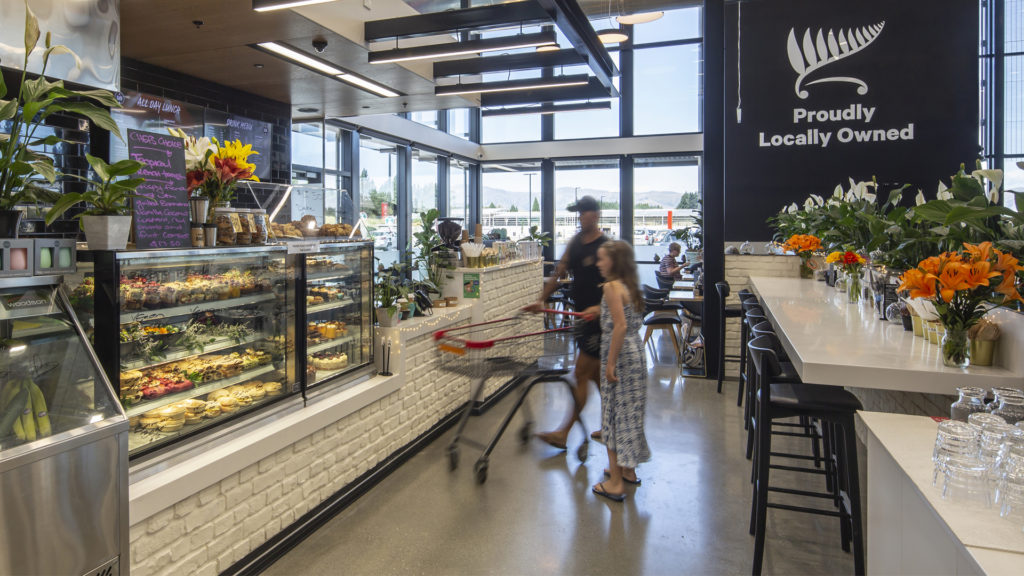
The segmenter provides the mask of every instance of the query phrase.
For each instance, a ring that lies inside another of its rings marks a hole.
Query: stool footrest
[[[812,508],[772,503],[767,503],[765,507],[780,509],[797,512],[837,517],[842,517],[839,512],[831,510],[823,510]]]
[[[812,438],[817,436],[812,434],[806,433],[782,432],[772,431],[771,434],[779,436],[788,436],[797,437]]]
[[[773,464],[769,466],[770,469],[781,470],[803,473],[817,474],[822,475],[826,474],[826,471],[816,468],[807,468],[795,466],[779,465]],[[769,490],[789,492],[789,489],[777,488],[769,487]],[[809,495],[814,495],[814,493],[806,493],[799,491],[790,493]]]
[[[772,457],[781,457],[795,459],[803,460],[814,461],[820,460],[820,457],[816,458],[813,456],[798,454],[783,453],[771,452],[770,455]]]

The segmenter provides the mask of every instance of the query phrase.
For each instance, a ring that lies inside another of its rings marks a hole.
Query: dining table
[[[969,366],[965,368],[944,366],[940,346],[905,330],[902,324],[881,320],[872,303],[864,299],[857,303],[849,303],[846,291],[838,291],[823,282],[809,279],[770,277],[750,277],[751,288],[761,301],[766,314],[802,381],[806,383],[937,394],[956,395],[958,387],[973,386],[989,389],[996,387],[1020,388],[1024,383],[1024,373],[1015,354],[1003,354],[1003,361],[994,366]],[[1009,332],[1003,338],[1018,338],[1024,323],[1018,318],[1003,318]],[[1002,349],[1013,349],[1012,341],[1000,343]],[[1015,312],[1003,310],[1006,315],[1022,316]]]

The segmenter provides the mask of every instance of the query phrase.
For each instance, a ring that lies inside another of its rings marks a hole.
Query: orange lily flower
[[[997,257],[997,259],[993,267],[994,270],[1001,272],[1008,272],[1015,273],[1018,271],[1024,270],[1024,266],[1020,266],[1018,263],[1018,259],[1009,254],[1003,252],[995,248],[994,252]]]
[[[919,264],[920,269],[929,274],[938,275],[941,268],[941,264],[940,257],[936,256],[933,256],[921,261]]]
[[[949,302],[954,298],[956,291],[970,289],[966,280],[966,275],[965,266],[957,262],[949,262],[943,268],[938,277],[940,287],[939,292],[944,302]]]
[[[971,256],[973,262],[987,261],[990,259],[992,248],[992,242],[986,241],[976,245],[965,242],[963,244],[965,249]]]
[[[991,263],[986,259],[967,264],[962,265],[965,274],[965,278],[970,290],[980,286],[989,286],[989,278],[997,277],[1003,275],[999,272],[991,271]]]
[[[1024,302],[1024,298],[1020,294],[1016,286],[1017,280],[1016,275],[1012,272],[1003,273],[1002,281],[995,287],[995,291],[1005,296],[1006,301],[1011,301],[1015,300]]]
[[[918,269],[912,269],[906,271],[901,277],[901,283],[897,290],[909,290],[912,298],[921,298],[932,299],[936,296],[935,281],[935,277],[927,274]]]

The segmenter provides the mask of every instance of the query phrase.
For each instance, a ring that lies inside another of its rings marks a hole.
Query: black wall
[[[911,183],[933,198],[939,178],[948,178],[962,162],[972,166],[978,155],[978,3],[960,0],[767,0],[729,5],[726,10],[725,35],[725,241],[766,240],[772,235],[764,220],[791,202],[802,202],[811,192],[828,197],[838,183],[848,187],[850,177],[860,182],[876,176],[880,183]],[[798,75],[791,61],[787,40],[791,29],[795,34],[798,62],[805,51],[803,31],[811,30],[814,55],[819,52],[817,32],[822,31],[826,56],[842,52],[838,38],[839,30],[863,29],[883,22],[884,26],[871,43],[858,52],[825,64],[807,75],[801,86],[805,98],[799,97],[795,85]],[[794,110],[850,110],[862,112],[859,118],[794,123]],[[894,141],[838,142],[842,129],[860,131],[896,129]],[[773,136],[806,135],[811,130],[810,145],[766,146]],[[856,78],[867,86],[845,81],[814,82],[832,78]],[[828,31],[837,39],[835,49],[829,49]],[[742,99],[742,121],[737,121],[736,108]],[[862,111],[873,108],[874,114],[868,122]],[[831,134],[827,146],[821,146],[823,133]],[[737,53],[741,71],[738,94]],[[909,124],[913,124],[913,139],[900,139],[910,136]],[[738,9],[742,28],[737,35]]]
[[[271,123],[273,127],[271,182],[280,183],[290,183],[290,160],[291,109],[289,105],[162,68],[126,58],[121,62],[122,90],[133,90],[178,100],[226,113],[235,114]]]

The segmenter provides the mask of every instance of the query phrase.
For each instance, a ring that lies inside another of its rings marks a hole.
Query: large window
[[[558,113],[554,115],[554,123],[555,139],[570,139],[612,137],[619,136],[620,102],[618,98],[610,99],[611,108],[607,110],[598,110],[567,112]],[[589,67],[584,65],[566,68],[564,74],[580,74],[589,72]],[[619,52],[611,52],[610,55],[617,68],[619,65]],[[621,86],[617,76],[613,81],[617,89]]]
[[[296,123],[292,125],[291,151],[292,159],[292,184],[323,184],[324,150],[323,123],[318,122]]]
[[[620,196],[619,181],[619,168],[617,159],[580,159],[578,160],[561,160],[555,162],[555,230],[554,239],[556,259],[560,258],[568,242],[579,229],[578,213],[568,211],[568,207],[573,204],[581,197],[589,195],[598,200],[602,209],[599,225],[611,238],[619,238],[619,200]]]
[[[540,163],[522,162],[518,163],[484,164],[482,168],[481,223],[485,234],[490,234],[494,237],[516,240],[527,236],[531,225],[541,226],[541,184]]]
[[[466,108],[448,110],[448,133],[465,140],[470,140],[470,126],[469,128],[470,109]]]
[[[700,170],[698,157],[680,155],[638,158],[634,159],[634,197],[633,242],[637,263],[652,263],[667,253],[668,245],[676,240],[669,231],[694,225],[694,219],[700,198]],[[640,266],[641,279],[646,283],[656,285],[653,266]]]
[[[420,223],[422,214],[438,207],[438,162],[435,154],[418,149],[412,149],[412,164],[411,181],[412,203],[412,234],[422,230]],[[414,254],[418,250],[419,244],[411,233],[410,238]]]
[[[367,215],[367,225],[375,246],[375,255],[386,266],[398,260],[398,231],[396,213],[397,207],[398,159],[396,145],[390,142],[365,136],[360,139],[360,210]]]
[[[448,216],[462,218],[461,225],[465,228],[469,223],[469,212],[468,208],[471,200],[469,186],[470,179],[469,177],[470,163],[451,158],[449,168]]]
[[[418,112],[413,112],[409,114],[409,119],[415,122],[434,129],[438,128],[438,111],[420,111]]]
[[[702,45],[698,43],[634,50],[634,135],[641,135],[692,132],[699,132],[701,128],[702,76]]]

